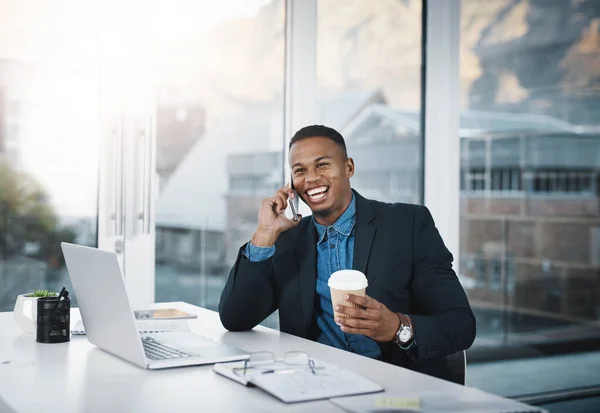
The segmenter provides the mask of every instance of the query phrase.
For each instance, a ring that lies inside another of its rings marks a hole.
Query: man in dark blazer
[[[354,173],[354,162],[347,155],[344,139],[338,132],[325,126],[313,125],[299,130],[290,141],[290,163],[294,190],[287,186],[279,190],[273,197],[264,200],[259,211],[258,226],[250,242],[242,246],[221,296],[219,314],[224,327],[232,331],[250,330],[278,308],[281,331],[299,336],[442,378],[450,378],[450,372],[445,356],[470,347],[475,337],[476,323],[465,293],[452,268],[452,256],[445,246],[426,207],[401,203],[389,204],[366,199],[350,187],[350,178]],[[356,308],[343,306],[338,310],[354,318],[335,318],[327,281],[330,275],[337,270],[351,268],[363,272],[369,280],[365,298],[349,294],[348,300],[360,306]],[[298,196],[311,208],[312,216],[293,221],[284,215],[289,199]]]

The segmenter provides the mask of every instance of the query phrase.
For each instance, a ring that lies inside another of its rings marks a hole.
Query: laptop
[[[116,253],[63,242],[61,246],[66,262],[67,268],[79,306],[87,337],[90,342],[105,351],[134,364],[147,369],[158,369],[185,366],[213,364],[219,362],[246,360],[249,354],[239,349],[216,342],[188,331],[175,331],[148,333],[139,333],[128,296]]]

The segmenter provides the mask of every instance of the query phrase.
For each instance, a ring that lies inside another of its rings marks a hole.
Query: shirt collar
[[[356,219],[356,203],[354,193],[352,195],[352,199],[348,207],[338,219],[335,223],[328,227],[317,223],[313,215],[313,223],[317,230],[318,234],[318,244],[324,240],[328,228],[333,227],[339,234],[346,236],[350,235],[355,225]]]

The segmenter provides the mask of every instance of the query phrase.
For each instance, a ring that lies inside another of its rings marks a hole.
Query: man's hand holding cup
[[[365,291],[368,284],[366,277],[362,272],[354,270],[341,270],[332,274],[328,283],[331,293],[335,321],[345,333],[364,335],[380,342],[388,342],[393,340],[400,326],[400,321],[398,315],[389,310],[385,305],[366,295]]]

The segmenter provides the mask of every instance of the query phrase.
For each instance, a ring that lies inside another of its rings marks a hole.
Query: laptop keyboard
[[[190,352],[186,352],[169,346],[162,342],[156,340],[151,337],[143,337],[141,338],[145,353],[147,358],[153,360],[163,360],[180,358],[193,357],[198,355]]]

